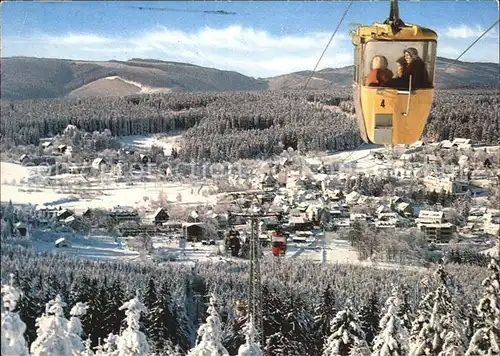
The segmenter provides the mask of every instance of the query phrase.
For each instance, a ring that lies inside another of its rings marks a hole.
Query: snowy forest
[[[246,298],[249,266],[244,263],[198,263],[194,266],[169,263],[161,265],[120,262],[89,261],[52,253],[37,254],[21,246],[5,245],[2,249],[2,355],[191,355],[288,355],[292,356],[321,355],[500,355],[500,268],[493,258],[487,268],[464,264],[437,265],[428,270],[379,269],[350,265],[318,265],[308,261],[264,260],[261,267],[262,281],[263,339],[259,338],[254,325],[244,310],[238,310],[235,306]]]
[[[361,144],[350,89],[335,89],[326,92],[312,91],[304,92],[284,91],[152,94],[119,98],[60,99],[13,101],[1,101],[0,143],[4,152],[15,145],[38,145],[40,139],[60,134],[70,123],[90,134],[108,129],[114,136],[139,135],[170,132],[174,130],[184,130],[184,143],[180,153],[182,160],[198,161],[207,159],[213,161],[230,161],[246,158],[256,158],[272,153],[282,152],[283,148],[292,147],[301,151],[316,150],[336,151],[356,148]],[[495,88],[466,88],[453,90],[436,90],[430,117],[424,133],[440,140],[467,137],[478,143],[497,144],[500,136],[497,111],[499,99]]]

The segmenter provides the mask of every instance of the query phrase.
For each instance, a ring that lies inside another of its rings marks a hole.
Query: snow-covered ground
[[[37,240],[31,243],[36,252],[46,252],[50,251],[68,254],[91,260],[115,260],[160,263],[169,262],[169,256],[174,256],[175,263],[193,263],[204,261],[226,263],[242,262],[247,260],[219,254],[219,250],[223,251],[222,240],[216,241],[216,245],[204,245],[200,243],[187,243],[184,250],[180,249],[179,242],[176,238],[169,238],[165,236],[159,236],[153,237],[155,252],[150,255],[141,254],[135,251],[131,251],[126,248],[126,238],[119,238],[118,243],[111,236],[94,235],[86,236],[85,238],[68,235],[67,239],[72,242],[72,247],[55,248],[54,242]],[[284,259],[304,259],[319,263],[336,264],[352,264],[370,267],[389,269],[401,269],[422,270],[426,268],[413,266],[405,266],[398,264],[363,261],[358,260],[357,254],[347,241],[341,240],[336,236],[329,238],[327,243],[324,247],[321,242],[315,243],[295,243],[289,242]],[[264,258],[278,258],[272,256],[271,247],[263,247]]]
[[[128,80],[118,76],[110,76],[103,79],[110,80],[119,80],[126,83],[133,85],[141,89],[139,93],[143,94],[162,93],[167,93],[171,91],[171,89],[167,88],[156,88],[144,85],[138,82]]]
[[[173,146],[174,147],[179,148],[182,141],[182,132],[179,132],[173,135],[147,135],[127,136],[121,137],[122,144],[134,146],[140,149],[149,149],[152,145],[163,147],[164,151],[166,155],[170,155]]]
[[[1,201],[11,201],[16,204],[51,205],[56,205],[65,208],[73,208],[77,209],[86,208],[97,208],[110,209],[118,205],[125,206],[134,206],[137,208],[148,208],[151,200],[157,200],[161,191],[169,202],[177,202],[177,195],[181,194],[182,201],[178,204],[211,204],[215,203],[215,196],[196,195],[197,188],[193,185],[176,183],[161,182],[159,183],[146,183],[129,186],[123,183],[119,184],[113,184],[109,186],[102,186],[98,188],[87,188],[83,187],[71,189],[71,193],[58,193],[55,191],[60,191],[58,187],[50,188],[44,188],[32,190],[27,186],[16,186],[8,184],[3,185],[0,193]]]
[[[27,179],[30,175],[30,168],[17,164],[5,162],[0,162],[0,174],[2,186],[3,191],[3,185],[12,183],[15,180],[16,183],[21,181],[23,179]]]
[[[139,256],[139,252],[130,251],[123,248],[120,243],[115,242],[111,237],[101,236],[98,237],[93,236],[89,237],[76,239],[68,237],[68,240],[72,241],[72,247],[64,247],[56,248],[54,242],[44,241],[37,241],[33,242],[33,247],[36,252],[46,252],[50,251],[59,252],[76,256],[80,258],[95,260],[134,260]]]

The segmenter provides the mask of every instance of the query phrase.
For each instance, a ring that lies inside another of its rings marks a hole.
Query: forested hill
[[[1,99],[15,100],[49,98],[81,98],[97,96],[123,96],[143,93],[181,91],[241,91],[293,89],[302,87],[309,76],[311,72],[307,70],[274,77],[257,79],[232,71],[226,71],[184,63],[168,62],[150,59],[133,59],[126,61],[105,61],[97,62],[25,57],[10,57],[1,59]],[[444,74],[444,69],[453,60],[437,57],[437,88],[452,88],[473,85],[498,85],[499,65],[495,63],[472,63],[459,61]],[[352,79],[352,66],[340,68],[326,68],[316,72],[309,83],[310,89],[329,89],[333,87],[350,86]]]
[[[292,147],[301,151],[336,151],[356,148],[361,143],[350,89],[339,89],[324,91],[275,91],[180,93],[129,96],[120,98],[53,99],[13,101],[1,100],[0,147],[4,151],[17,145],[39,145],[40,139],[60,134],[71,123],[91,136],[97,131],[109,130],[109,134],[115,136],[142,135],[168,132],[174,130],[185,130],[181,158],[188,160],[230,161],[282,152],[283,148]],[[496,88],[437,90],[424,135],[437,133],[440,140],[467,137],[475,141],[497,145],[500,137],[497,112],[498,100]]]

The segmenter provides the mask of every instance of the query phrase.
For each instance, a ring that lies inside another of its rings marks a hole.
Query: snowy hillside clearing
[[[125,136],[120,138],[121,142],[126,145],[130,145],[139,149],[150,149],[152,145],[163,147],[165,155],[170,155],[171,151],[173,147],[179,148],[182,142],[182,131],[174,135],[147,135]]]

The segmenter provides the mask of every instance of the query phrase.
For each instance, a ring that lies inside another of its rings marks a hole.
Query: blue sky
[[[322,51],[348,4],[346,1],[318,2],[279,1],[273,2],[244,1],[223,2],[110,2],[7,2],[2,4],[2,57],[19,55],[40,57],[97,60],[148,58],[185,62],[222,69],[233,70],[255,77],[265,77],[313,68]],[[454,59],[487,28],[495,21],[498,15],[498,4],[496,0],[454,1],[437,0],[431,1],[400,1],[400,14],[403,20],[434,29],[439,35],[438,55]],[[376,21],[382,21],[388,16],[388,1],[355,1],[318,68],[346,66],[352,63],[353,47],[348,36],[348,23],[369,24]],[[499,62],[497,26],[478,42],[472,50],[461,58],[466,61]],[[220,10],[237,12],[233,17],[190,12],[147,11],[130,8],[130,6],[163,7],[171,9],[206,10],[211,11]]]

